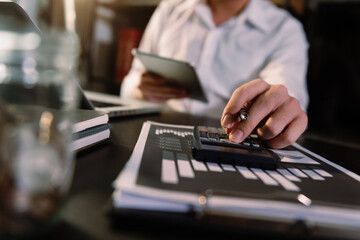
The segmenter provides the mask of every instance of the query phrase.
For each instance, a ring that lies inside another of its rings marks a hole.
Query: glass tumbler
[[[4,237],[21,236],[39,232],[56,221],[71,184],[74,168],[74,155],[70,147],[72,140],[72,125],[75,120],[73,112],[77,106],[77,73],[79,46],[77,37],[74,33],[53,31],[39,33],[13,33],[0,31],[0,39],[6,39],[5,44],[0,45],[0,240]]]

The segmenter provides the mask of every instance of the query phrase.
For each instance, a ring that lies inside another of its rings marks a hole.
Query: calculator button
[[[229,139],[228,136],[219,135],[219,140],[228,140]]]
[[[199,133],[201,138],[207,138],[208,136],[207,132],[200,131]]]
[[[216,140],[217,142],[218,138],[218,135],[215,133],[210,132],[208,135],[209,138],[212,139]]]
[[[213,142],[209,139],[207,138],[205,139],[206,138],[200,140],[202,144],[210,144]]]
[[[217,128],[218,134],[223,134],[227,135],[225,130],[222,128]]]
[[[219,139],[228,139],[229,138],[224,129],[220,128],[218,130],[218,135]]]

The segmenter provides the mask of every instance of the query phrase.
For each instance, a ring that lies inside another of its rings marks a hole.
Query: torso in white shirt
[[[163,56],[187,61],[194,65],[210,102],[205,103],[190,99],[170,100],[166,103],[175,110],[194,114],[220,118],[224,108],[233,91],[244,83],[256,78],[263,78],[271,84],[283,84],[288,87],[290,94],[298,98],[304,109],[307,104],[307,96],[305,79],[307,60],[307,43],[300,24],[284,11],[263,0],[251,0],[243,12],[216,27],[212,18],[210,8],[201,1],[195,0],[180,1],[176,0],[165,0],[160,5],[153,16],[154,20],[149,23],[140,47],[141,50]],[[139,81],[141,67],[135,62],[132,71],[125,81]],[[125,83],[121,94],[126,95],[125,91],[129,91]],[[294,38],[284,42],[287,37]]]

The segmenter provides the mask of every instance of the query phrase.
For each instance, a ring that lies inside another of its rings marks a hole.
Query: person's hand
[[[187,96],[187,91],[182,86],[171,85],[167,83],[166,79],[158,75],[148,72],[144,72],[141,77],[140,83],[139,83],[138,87],[140,90],[144,99],[152,102],[161,103],[166,101],[172,98],[183,98]]]
[[[221,120],[221,125],[227,132],[231,141],[237,142],[241,142],[255,130],[260,138],[266,141],[269,147],[276,149],[282,148],[294,143],[305,130],[308,122],[308,118],[306,114],[301,108],[297,99],[289,95],[286,87],[282,85],[271,85],[261,79],[256,79],[243,85],[235,90],[224,110]],[[241,108],[245,108],[248,114],[247,120],[241,120],[238,114]]]

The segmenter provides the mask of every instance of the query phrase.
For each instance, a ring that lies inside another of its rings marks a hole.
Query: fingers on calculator
[[[200,161],[205,161],[241,165],[251,167],[260,167],[266,169],[275,169],[280,166],[280,159],[278,155],[265,147],[257,136],[258,135],[249,135],[244,141],[239,143],[231,142],[224,129],[220,128],[201,126],[196,126],[194,132],[194,139],[192,145],[192,151],[194,158]]]

